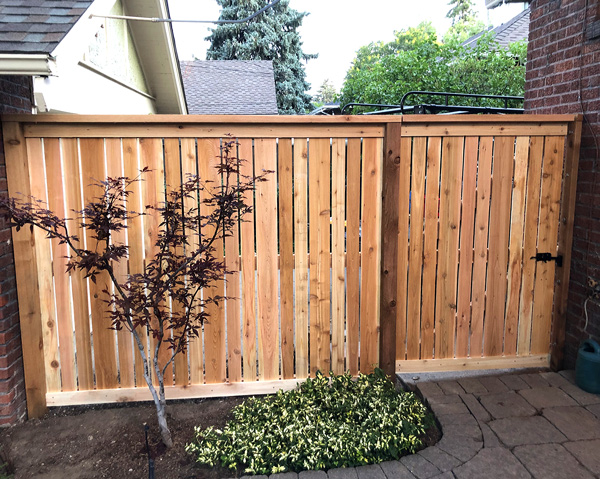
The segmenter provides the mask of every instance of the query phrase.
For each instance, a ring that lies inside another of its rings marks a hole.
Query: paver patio
[[[552,372],[537,372],[497,374],[448,380],[432,379],[411,381],[409,387],[417,391],[436,414],[443,436],[438,443],[414,455],[376,465],[331,470],[327,472],[300,472],[298,479],[477,479],[532,478],[536,479],[600,477],[600,396],[585,392],[574,385],[574,371]],[[270,479],[294,479],[296,474],[273,474]]]

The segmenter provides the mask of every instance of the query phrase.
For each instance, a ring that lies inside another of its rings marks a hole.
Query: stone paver
[[[528,444],[541,444],[555,442],[562,442],[566,441],[566,437],[547,420],[540,416],[535,416],[531,417],[524,417],[506,418],[492,421],[488,424],[492,430],[505,445],[509,447]]]
[[[292,472],[285,472],[283,473],[279,473],[270,475],[269,478],[272,479],[297,479],[298,477],[298,473]]]
[[[499,439],[496,435],[487,424],[480,424],[480,427],[482,434],[484,444],[484,448],[498,447],[501,446]]]
[[[448,414],[446,415],[438,415],[437,418],[442,426],[442,428],[448,425],[457,424],[466,424],[477,425],[477,420],[470,414]]]
[[[492,418],[488,412],[481,404],[474,395],[470,394],[465,394],[460,396],[462,400],[465,404],[471,413],[477,420],[479,422],[487,423]]]
[[[563,446],[590,471],[600,477],[600,440],[594,440],[592,441],[581,441],[564,443]]]
[[[461,466],[453,470],[454,476],[458,479],[480,479],[484,478],[489,479],[521,478],[526,479],[532,477],[523,466],[507,449],[501,448],[490,448],[481,450],[472,460]]]
[[[387,461],[380,463],[380,466],[385,475],[387,479],[414,479],[414,476],[410,472],[406,466],[399,461]]]
[[[541,377],[539,373],[531,373],[527,374],[522,374],[518,376],[522,379],[532,388],[548,387],[549,383],[545,379]]]
[[[447,425],[443,428],[443,433],[457,440],[461,440],[466,437],[472,439],[476,441],[482,441],[481,429],[478,424],[453,424]]]
[[[327,474],[325,471],[319,470],[321,471],[303,471],[298,474],[298,478],[301,479],[327,479]],[[254,476],[252,477],[256,477],[258,476]]]
[[[571,384],[575,384],[576,373],[575,370],[571,369],[572,370],[564,370],[559,372],[558,374],[568,380]]]
[[[593,477],[585,468],[581,466],[573,456],[560,444],[543,444],[539,445],[530,445],[518,447],[514,449],[513,453],[532,474],[535,479],[592,479]]]
[[[600,418],[600,404],[594,404],[596,405],[591,405],[586,407],[586,409],[596,416],[599,420]]]
[[[443,436],[441,440],[435,445],[445,452],[464,462],[468,461],[473,458],[476,454],[483,446],[482,442],[473,440],[465,437],[464,440],[457,440],[448,436]]]
[[[449,471],[443,473],[432,477],[431,479],[453,479],[456,477]]]
[[[544,372],[539,375],[546,380],[552,386],[556,387],[571,386],[572,384],[568,379],[558,373],[554,372]]]
[[[432,382],[421,382],[416,384],[418,388],[425,397],[441,395],[444,395],[444,393],[440,387],[436,383]]]
[[[419,452],[418,454],[437,467],[441,471],[443,472],[452,470],[454,467],[458,466],[463,463],[458,459],[450,455],[438,447],[433,446],[425,449]]]
[[[600,395],[596,394],[589,393],[581,389],[575,385],[572,384],[568,386],[566,385],[560,388],[580,404],[585,406],[597,404],[600,404]]]
[[[327,471],[327,475],[329,479],[358,479],[358,474],[357,476],[356,468],[353,467],[349,468],[339,468],[331,469]]]
[[[468,414],[469,410],[462,401],[457,403],[446,403],[430,404],[431,408],[435,415],[456,414]]]
[[[468,377],[470,378],[462,378],[457,381],[462,387],[466,393],[471,394],[483,394],[488,393],[487,389],[482,383],[479,378],[474,378]]]
[[[536,409],[531,405],[521,396],[512,390],[507,392],[487,395],[480,398],[481,403],[494,419],[500,419],[510,417],[531,416],[537,413]]]
[[[497,377],[493,376],[480,377],[480,381],[490,394],[503,392],[508,391],[509,388]]]
[[[567,406],[576,406],[577,402],[562,390],[555,387],[541,387],[539,388],[529,389],[520,391],[519,394],[525,398],[532,406],[539,410],[550,407]]]
[[[244,475],[243,477],[242,475],[240,479],[267,479],[268,476],[264,475],[256,475],[250,476]]]
[[[527,389],[530,387],[522,378],[517,375],[506,375],[499,378],[502,383],[506,385],[509,389],[517,391],[523,389]]]
[[[437,384],[445,394],[461,394],[465,393],[464,389],[459,385],[458,381],[450,380],[443,381],[438,381]]]
[[[575,407],[564,407],[548,408],[543,411],[543,416],[545,417],[571,441],[590,439],[600,439],[600,420],[595,417],[592,413],[580,406]]]
[[[376,465],[371,465],[359,466],[355,468],[357,473],[358,479],[387,479],[382,469],[379,464],[374,464]]]
[[[425,396],[427,401],[430,405],[439,404],[445,404],[460,403],[463,401],[459,395],[451,394],[453,395],[445,395]]]
[[[405,456],[400,459],[401,463],[406,466],[409,471],[416,477],[419,479],[427,479],[439,474],[441,472],[438,468],[428,461],[423,457],[417,454],[413,455]]]

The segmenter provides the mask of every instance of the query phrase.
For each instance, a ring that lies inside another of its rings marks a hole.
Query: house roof
[[[39,0],[0,0],[0,52],[7,53],[33,53],[50,54],[92,3],[94,0],[61,0],[57,1]]]
[[[476,44],[478,39],[485,33],[491,31],[494,35],[495,40],[504,48],[507,48],[509,44],[518,41],[528,39],[530,15],[530,9],[527,8],[507,22],[493,29],[488,29],[473,36],[466,40],[462,45],[468,47],[474,47]]]
[[[181,62],[183,81],[189,114],[242,114],[269,115],[278,114],[272,61],[260,61],[224,60],[204,61],[197,60]]]

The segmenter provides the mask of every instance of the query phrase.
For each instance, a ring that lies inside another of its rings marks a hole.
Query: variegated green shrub
[[[233,410],[234,419],[228,422],[223,430],[195,428],[195,441],[185,447],[187,451],[195,456],[199,463],[239,469],[248,474],[270,474],[279,472],[324,469],[371,464],[398,458],[403,455],[413,453],[422,446],[421,438],[432,421],[426,409],[413,393],[397,391],[380,369],[373,374],[361,375],[355,380],[349,374],[327,377],[317,372],[315,379],[308,379],[296,389],[288,392],[279,391],[275,396],[249,399]]]

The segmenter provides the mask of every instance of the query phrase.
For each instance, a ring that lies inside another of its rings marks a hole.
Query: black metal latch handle
[[[531,257],[531,259],[535,259],[538,262],[542,262],[555,261],[558,267],[562,267],[563,261],[563,257],[564,256],[560,255],[554,257],[549,253],[537,253],[536,255]]]

